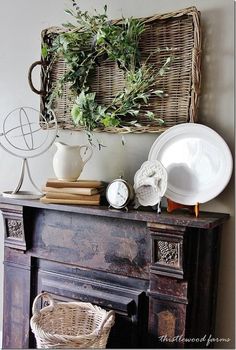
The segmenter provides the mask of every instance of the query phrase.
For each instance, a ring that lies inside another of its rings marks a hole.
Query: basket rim
[[[186,15],[195,16],[195,15],[199,16],[200,12],[195,6],[190,6],[188,7],[179,9],[174,11],[170,11],[166,13],[157,13],[153,15],[142,17],[132,17],[137,19],[142,20],[145,24],[153,22],[156,20],[164,20],[168,19],[172,17],[180,17]],[[44,36],[45,34],[49,34],[50,32],[54,33],[56,31],[55,30],[59,32],[66,32],[68,29],[64,27],[56,25],[45,28],[41,31],[41,35]],[[121,24],[123,21],[122,17],[118,19],[111,19],[112,23],[117,24]]]

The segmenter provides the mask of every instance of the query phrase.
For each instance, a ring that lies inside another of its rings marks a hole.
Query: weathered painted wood
[[[126,211],[108,210],[106,206],[100,207],[53,205],[45,205],[36,200],[29,201],[0,198],[0,208],[3,214],[5,242],[4,259],[5,268],[4,283],[4,313],[3,348],[35,348],[35,341],[29,327],[30,312],[33,299],[41,291],[48,291],[59,301],[81,300],[90,302],[116,311],[116,322],[111,332],[108,344],[108,348],[146,348],[183,347],[185,343],[176,341],[172,343],[160,341],[161,336],[175,337],[182,334],[188,337],[201,337],[204,333],[214,335],[214,319],[217,284],[218,262],[220,242],[220,229],[223,223],[230,216],[226,214],[212,213],[200,213],[199,219],[184,211],[170,214],[165,212],[159,215],[152,211]],[[188,343],[187,347],[196,345]]]
[[[3,319],[3,349],[11,349],[28,348],[29,344],[30,331],[29,327],[30,309],[30,304],[31,292],[30,288],[31,282],[30,278],[31,274],[30,268],[5,262],[4,271],[4,296]]]

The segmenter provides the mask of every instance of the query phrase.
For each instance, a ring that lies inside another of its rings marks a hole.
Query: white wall
[[[233,28],[234,4],[232,0],[128,0],[79,0],[82,10],[102,9],[107,3],[109,17],[114,18],[133,16],[142,17],[175,10],[194,5],[202,12],[203,35],[204,39],[203,44],[202,92],[199,117],[200,121],[216,130],[226,141],[233,152],[234,138],[233,92],[234,82],[234,45]],[[23,105],[39,108],[39,101],[38,96],[32,93],[27,83],[27,74],[30,64],[40,58],[40,33],[42,29],[54,25],[59,25],[67,19],[63,11],[68,5],[70,1],[58,0],[1,0],[0,7],[0,116],[1,122],[7,113],[16,107]],[[232,179],[225,191],[214,200],[201,207],[202,210],[208,210],[231,213],[231,219],[224,227],[222,238],[221,259],[219,281],[219,290],[216,327],[216,333],[218,337],[231,338],[233,342],[222,347],[234,348],[234,200],[234,185]],[[127,179],[132,181],[135,172],[147,158],[149,150],[157,135],[125,135],[126,145],[122,147],[120,135],[113,135],[101,134],[97,136],[108,146],[100,152],[96,150],[93,157],[84,170],[82,177],[87,178],[95,178],[109,181],[123,172]],[[18,180],[20,162],[0,149],[0,191],[12,189]],[[50,150],[39,159],[35,159],[30,162],[33,177],[40,187],[48,177],[53,176],[52,159],[55,149],[54,145]],[[81,133],[60,131],[60,139],[73,144],[81,144],[86,142],[86,137]],[[0,262],[3,262],[3,238],[1,233],[0,256]],[[35,85],[39,84],[39,74],[35,73]],[[0,265],[0,277],[3,278],[2,265]],[[2,289],[0,296],[2,300]]]

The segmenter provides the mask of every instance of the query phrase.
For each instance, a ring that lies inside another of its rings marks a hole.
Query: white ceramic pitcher
[[[82,171],[84,166],[88,161],[92,157],[93,151],[91,146],[83,145],[82,146],[76,145],[74,146],[68,145],[62,142],[55,142],[57,149],[53,159],[53,168],[56,176],[59,180],[70,181],[76,181],[80,175]],[[81,150],[87,150],[85,158],[81,156]],[[87,155],[88,150],[89,154]]]

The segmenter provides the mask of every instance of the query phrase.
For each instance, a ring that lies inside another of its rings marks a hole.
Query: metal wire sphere
[[[8,152],[15,156],[22,158],[31,158],[36,157],[47,151],[47,149],[51,146],[55,139],[57,134],[57,120],[52,110],[48,119],[46,119],[39,111],[31,107],[19,107],[8,113],[3,122],[3,130],[0,135],[4,137],[0,141],[0,145]]]

